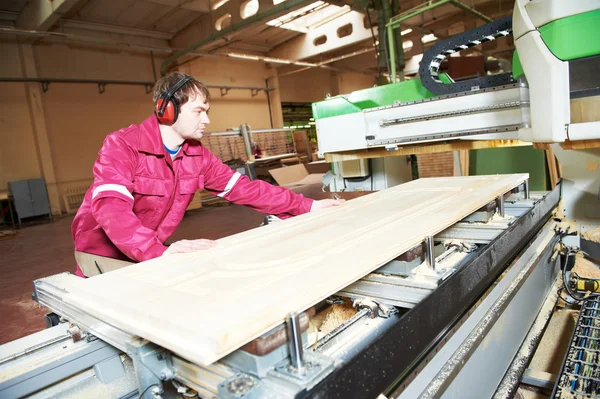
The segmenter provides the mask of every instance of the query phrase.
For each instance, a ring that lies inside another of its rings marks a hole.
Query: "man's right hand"
[[[179,253],[187,253],[210,249],[217,246],[217,242],[212,240],[204,239],[197,239],[195,240],[181,240],[173,243],[169,247],[163,254],[163,255]]]

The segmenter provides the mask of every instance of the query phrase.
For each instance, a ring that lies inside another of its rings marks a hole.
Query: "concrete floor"
[[[53,222],[44,221],[27,224],[19,230],[17,235],[0,239],[0,313],[3,319],[0,328],[0,345],[41,330],[45,328],[44,316],[49,310],[40,306],[31,299],[32,289],[32,280],[67,271],[75,273],[75,263],[73,255],[73,243],[70,229],[73,216],[55,218]],[[169,241],[200,238],[217,239],[244,231],[259,226],[263,220],[263,215],[246,207],[233,205],[203,208],[189,212]]]

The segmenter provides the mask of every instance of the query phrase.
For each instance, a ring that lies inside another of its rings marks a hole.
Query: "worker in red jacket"
[[[211,248],[217,244],[213,241],[204,239],[178,241],[167,247],[164,243],[173,233],[183,218],[186,209],[197,190],[205,189],[231,202],[248,206],[262,213],[273,214],[283,218],[299,215],[317,209],[339,205],[342,201],[330,200],[313,201],[282,187],[274,186],[259,180],[252,181],[224,164],[199,142],[209,122],[210,93],[204,84],[178,71],[167,75],[157,81],[154,88],[155,113],[138,125],[132,125],[107,136],[93,168],[94,181],[73,221],[72,230],[76,251],[113,258],[138,262],[158,257],[164,254],[190,252]],[[84,276],[78,265],[76,274]]]

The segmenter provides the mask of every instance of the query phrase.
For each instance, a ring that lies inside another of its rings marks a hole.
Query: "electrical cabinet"
[[[22,219],[36,216],[47,215],[51,219],[51,212],[45,180],[42,178],[37,179],[32,179],[10,182],[8,184],[9,191],[18,217],[19,225]]]

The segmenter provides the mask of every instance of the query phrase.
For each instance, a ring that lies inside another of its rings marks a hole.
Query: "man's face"
[[[189,139],[200,140],[202,137],[206,126],[211,122],[207,114],[210,107],[210,103],[207,103],[203,95],[198,92],[195,97],[189,99],[180,109],[180,113],[177,120],[172,126],[183,139]]]

